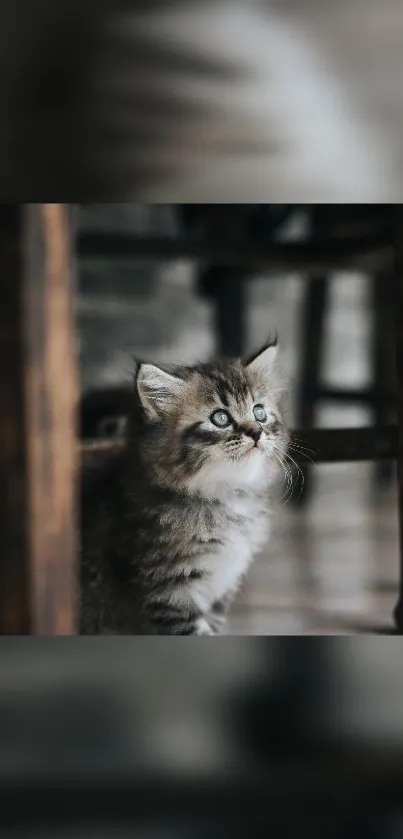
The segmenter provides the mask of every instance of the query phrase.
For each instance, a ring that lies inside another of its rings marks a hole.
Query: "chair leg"
[[[302,429],[312,427],[315,420],[317,394],[319,389],[324,347],[325,331],[325,320],[329,297],[329,282],[327,278],[315,278],[308,279],[306,290],[306,294],[303,306],[302,323],[302,358],[299,376],[299,390],[297,398],[297,426]],[[312,484],[311,468],[304,466],[302,471],[302,475],[298,475],[294,483],[293,499],[296,503],[301,504],[308,500]]]
[[[397,465],[398,489],[399,543],[400,558],[399,567],[399,595],[394,614],[396,628],[399,634],[403,634],[403,209],[399,206],[396,211],[397,220],[396,227],[394,282],[396,297],[396,340],[397,362],[398,396],[398,452]]]
[[[374,323],[372,347],[372,365],[375,396],[373,406],[374,424],[378,426],[389,424],[395,420],[390,402],[384,398],[383,391],[388,390],[393,391],[395,376],[394,364],[396,360],[390,357],[390,344],[391,320],[391,314],[393,310],[393,298],[391,286],[391,278],[389,273],[376,274],[372,279],[372,306]],[[378,484],[385,485],[392,480],[394,472],[394,464],[390,461],[378,461],[375,465],[375,473]]]
[[[217,344],[217,354],[222,357],[238,357],[244,354],[246,347],[246,330],[247,322],[245,276],[244,272],[240,272],[239,268],[223,266],[210,266],[200,278],[201,292],[214,301],[214,321],[215,337]]]
[[[245,299],[245,284],[244,277],[234,273],[228,268],[221,279],[217,289],[216,328],[219,339],[219,355],[223,357],[238,357],[244,354],[246,347],[246,322]]]

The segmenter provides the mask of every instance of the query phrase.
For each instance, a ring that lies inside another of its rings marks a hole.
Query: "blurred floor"
[[[280,504],[274,518],[273,540],[257,559],[233,609],[229,627],[230,634],[256,635],[319,634],[347,634],[391,629],[392,611],[396,599],[398,572],[397,512],[395,487],[377,487],[373,464],[342,464],[316,467],[312,499],[303,511],[295,508],[292,503]],[[132,353],[156,360],[192,361],[207,356],[213,349],[210,304],[196,296],[186,265],[162,268],[162,278],[152,299],[118,291],[120,295],[87,293],[80,295],[79,311],[82,339],[83,380],[86,385],[130,379]],[[336,276],[332,286],[332,303],[327,329],[328,338],[324,372],[329,383],[353,386],[368,383],[370,376],[368,351],[371,326],[366,277],[351,275]],[[273,326],[279,330],[285,370],[292,380],[297,374],[299,314],[304,279],[267,277],[251,282],[249,300],[249,347],[263,341]],[[324,406],[318,415],[317,424],[331,426],[351,426],[371,423],[371,417],[360,407]]]
[[[326,635],[376,631],[392,627],[391,613],[396,599],[397,551],[396,493],[389,490],[371,491],[372,468],[365,464],[322,467],[318,470],[314,496],[306,511],[296,511],[289,503],[276,521],[273,539],[267,550],[260,555],[252,568],[248,581],[234,609],[230,625],[231,634],[307,634]]]

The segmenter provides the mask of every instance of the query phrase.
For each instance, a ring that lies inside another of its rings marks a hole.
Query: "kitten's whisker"
[[[304,448],[299,445],[292,442],[288,446],[289,449],[296,451],[302,454],[306,457],[311,461],[314,462],[313,459],[314,453],[309,450]]]
[[[283,463],[278,456],[274,453],[276,460],[278,460],[283,472],[283,485],[286,484],[285,488],[284,488],[281,500],[284,500],[287,496],[289,485],[289,476],[287,467],[285,467]]]
[[[286,505],[292,496],[293,488],[292,472],[291,471],[287,465],[283,465],[287,475],[287,481],[286,492],[283,500]]]
[[[276,458],[282,467],[284,471],[284,479],[286,482],[286,488],[282,498],[286,504],[288,502],[292,495],[293,486],[292,481],[292,473],[287,463],[283,460],[281,456],[284,453],[274,445],[273,449],[273,453]]]
[[[290,450],[294,451],[303,455],[305,459],[311,463],[315,462],[313,458],[307,453],[307,451],[292,443],[291,442],[288,446],[288,450]]]
[[[299,465],[292,457],[289,453],[288,450],[285,454],[285,455],[291,462],[294,466],[297,471],[297,473],[300,477],[302,482],[301,484],[300,495],[302,494],[304,488],[305,480],[305,476],[303,471]]]
[[[274,456],[280,465],[283,472],[283,484],[287,481],[288,477],[288,471],[287,467],[276,453],[277,452],[273,451]]]
[[[292,445],[296,444],[306,451],[313,455],[313,456],[318,453],[318,449],[316,448],[312,449],[308,447],[306,443],[303,439],[297,438],[293,436],[291,440]]]

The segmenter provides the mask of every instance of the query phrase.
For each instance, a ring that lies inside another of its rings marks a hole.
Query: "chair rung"
[[[390,392],[383,392],[373,387],[366,387],[351,389],[332,387],[319,384],[318,386],[310,388],[306,388],[304,396],[313,402],[336,401],[347,403],[362,403],[371,406],[380,402],[382,406],[393,407],[397,405],[397,395]]]
[[[302,451],[293,453],[293,457],[300,462],[306,462],[312,459],[315,463],[334,462],[365,461],[388,459],[396,459],[398,452],[398,431],[397,426],[383,426],[381,427],[370,427],[331,429],[296,430],[292,432],[292,442],[302,447]],[[304,452],[304,448],[310,451]]]
[[[131,235],[87,232],[79,235],[77,245],[79,258],[94,258],[103,257],[123,259],[127,258],[180,259],[200,260],[212,264],[245,266],[247,271],[262,270],[318,274],[325,276],[330,272],[336,270],[347,270],[352,271],[363,270],[374,271],[391,263],[392,247],[387,238],[364,237],[337,241],[333,238],[327,239],[313,239],[307,242],[272,243],[262,246],[251,245],[247,242],[237,241],[236,246],[217,240],[201,240],[183,237],[143,237]]]

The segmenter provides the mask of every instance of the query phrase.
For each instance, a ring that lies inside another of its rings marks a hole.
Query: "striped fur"
[[[132,410],[127,426],[127,438],[121,450],[95,470],[86,470],[83,491],[83,518],[81,632],[87,633],[105,632],[186,635],[208,635],[222,630],[229,605],[256,551],[268,537],[269,524],[267,491],[276,476],[280,456],[288,443],[282,409],[283,385],[277,369],[276,344],[269,344],[253,360],[202,364],[165,371],[151,364],[138,364]],[[211,419],[216,410],[228,412],[228,428],[217,427]],[[268,422],[258,424],[252,410],[256,404],[265,406]]]

